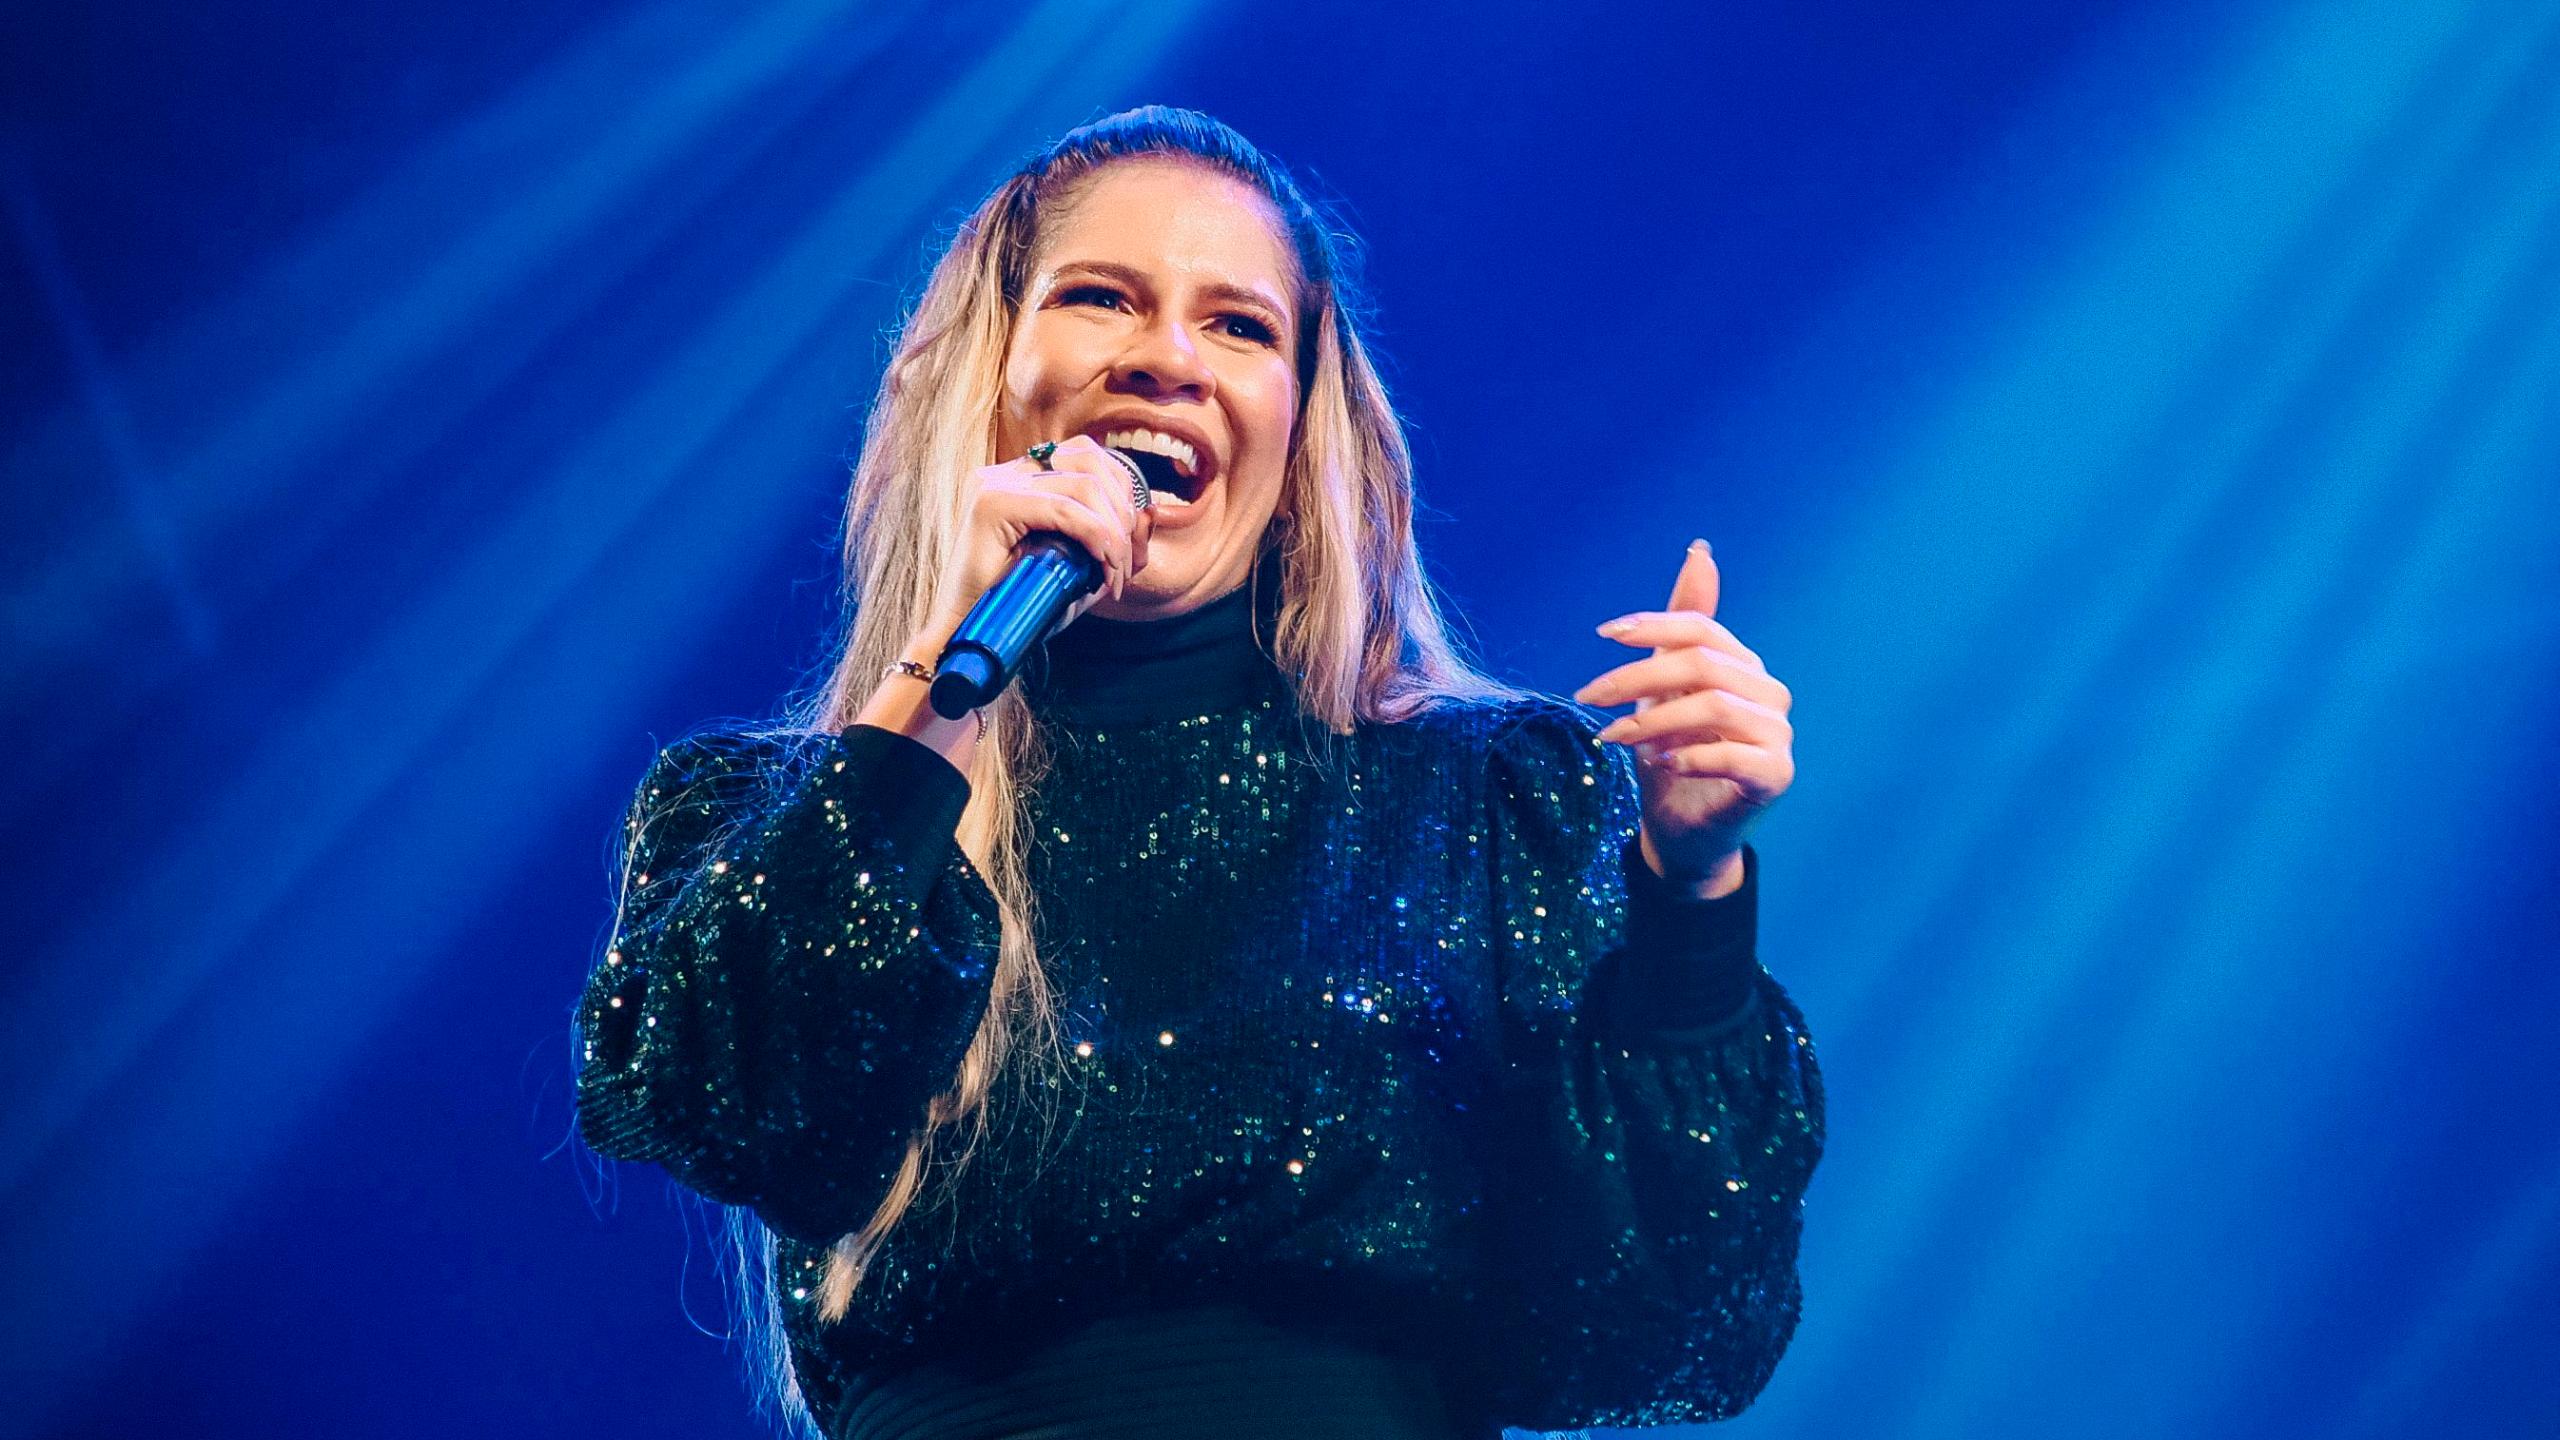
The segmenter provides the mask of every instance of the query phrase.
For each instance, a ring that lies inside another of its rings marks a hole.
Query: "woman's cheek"
[[[1294,378],[1284,373],[1278,376],[1259,376],[1251,392],[1247,408],[1255,433],[1265,438],[1265,443],[1276,443],[1285,449],[1289,425],[1295,412]]]

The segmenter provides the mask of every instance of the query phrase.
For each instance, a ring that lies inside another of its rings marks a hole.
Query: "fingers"
[[[1748,803],[1759,805],[1769,804],[1792,785],[1796,771],[1790,754],[1730,740],[1675,748],[1658,754],[1646,763],[1685,776],[1724,779],[1734,784]]]
[[[1594,737],[1605,742],[1647,745],[1655,749],[1726,740],[1783,750],[1792,745],[1792,725],[1780,710],[1726,690],[1708,689],[1667,699],[1618,718]]]
[[[1123,507],[1116,506],[1102,479],[1069,460],[1066,467],[1046,470],[1027,456],[997,468],[1012,471],[1021,478],[1004,488],[1011,493],[1003,504],[1007,517],[1026,532],[1047,528],[1076,540],[1105,569],[1104,583],[1096,594],[1117,597],[1133,567],[1132,540]],[[1052,464],[1067,456],[1067,446],[1061,443]]]
[[[1693,611],[1712,617],[1717,607],[1720,589],[1720,575],[1707,541],[1701,538],[1691,543],[1674,586],[1668,609]]]
[[[1096,594],[1118,595],[1121,579],[1127,574],[1129,538],[1105,503],[1089,493],[1087,479],[1034,472],[1013,483],[982,487],[975,503],[982,511],[1014,529],[1015,539],[1005,544],[1008,549],[1029,532],[1049,531],[1068,536],[1086,550],[1105,570],[1104,582]]]
[[[1701,645],[1691,644],[1668,649],[1602,673],[1573,693],[1575,701],[1604,708],[1637,700],[1661,702],[1696,691],[1725,690],[1782,715],[1792,708],[1791,690],[1760,667],[1757,656],[1744,657]]]
[[[1050,470],[1040,477],[1068,482],[1085,505],[1107,517],[1115,533],[1110,547],[1116,559],[1107,563],[1115,569],[1110,592],[1116,599],[1130,577],[1146,566],[1145,543],[1152,530],[1153,515],[1136,507],[1128,465],[1088,436],[1075,436],[1059,443],[1049,457]]]
[[[1131,541],[1119,517],[1102,498],[1092,495],[1089,482],[1054,497],[1057,503],[1076,517],[1079,526],[1073,533],[1106,569],[1104,591],[1117,599],[1131,570]]]
[[[1596,627],[1599,633],[1626,645],[1662,648],[1677,646],[1704,646],[1738,657],[1765,671],[1759,655],[1741,642],[1730,629],[1700,610],[1634,611]]]
[[[1115,512],[1126,524],[1132,541],[1130,575],[1145,570],[1148,560],[1148,545],[1156,516],[1152,505],[1141,509],[1137,504],[1130,462],[1089,437],[1078,436],[1060,444],[1055,456],[1072,457],[1076,469],[1092,474]]]

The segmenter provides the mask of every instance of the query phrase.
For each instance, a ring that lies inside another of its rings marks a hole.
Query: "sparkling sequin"
[[[1752,955],[1750,896],[1676,904],[1633,874],[1634,774],[1625,750],[1592,741],[1601,719],[1564,701],[1466,704],[1328,739],[1267,698],[1221,713],[1100,726],[1050,718],[1052,768],[1030,797],[1041,947],[1073,1059],[1037,1082],[1020,1066],[991,1109],[990,1137],[950,1193],[910,1212],[875,1258],[844,1322],[820,1326],[810,1281],[782,1291],[800,1381],[821,1415],[855,1375],[1005,1331],[1059,1331],[1115,1311],[1210,1298],[1369,1328],[1379,1348],[1440,1369],[1479,1420],[1546,1430],[1704,1421],[1736,1414],[1766,1383],[1797,1322],[1801,1203],[1823,1142],[1823,1091],[1801,1012]],[[949,841],[898,840],[897,807],[957,773],[921,746],[873,737],[709,735],[668,747],[634,797],[622,913],[581,1008],[581,1132],[599,1152],[661,1164],[700,1194],[752,1208],[780,1236],[778,1273],[817,1276],[826,1244],[870,1219],[928,1099],[946,1088],[987,1004],[997,934],[992,895]]]

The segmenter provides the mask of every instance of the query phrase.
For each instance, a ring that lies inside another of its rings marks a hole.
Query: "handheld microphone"
[[[1041,531],[1026,535],[1006,573],[977,600],[941,651],[928,699],[937,716],[957,720],[1002,694],[1027,652],[1059,628],[1069,608],[1103,584],[1107,571],[1079,542],[1059,532]],[[1141,488],[1149,483],[1141,453],[1113,447],[1106,451],[1126,465]]]

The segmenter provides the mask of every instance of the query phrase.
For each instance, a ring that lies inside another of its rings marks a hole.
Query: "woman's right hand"
[[[1135,507],[1128,467],[1089,437],[1077,436],[1058,443],[1045,469],[1027,456],[974,471],[965,497],[957,562],[946,567],[924,643],[937,651],[983,593],[1005,576],[1024,537],[1036,531],[1060,532],[1084,546],[1106,569],[1104,584],[1076,602],[1065,618],[1069,623],[1105,596],[1119,597],[1129,577],[1145,567],[1154,512]]]

